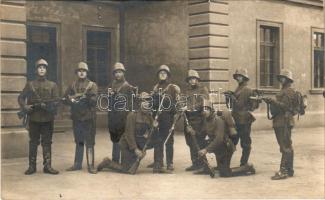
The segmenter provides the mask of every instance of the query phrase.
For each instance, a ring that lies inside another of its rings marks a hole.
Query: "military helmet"
[[[246,68],[241,68],[243,69],[237,69],[233,75],[233,78],[235,79],[238,77],[236,76],[241,76],[245,78],[247,80],[249,80],[248,72]]]
[[[116,62],[113,67],[113,72],[117,71],[118,70],[122,70],[124,73],[126,70],[123,64],[119,62]]]
[[[294,83],[293,79],[293,75],[291,71],[287,69],[283,69],[283,71],[282,69],[279,75],[277,75],[277,77],[278,81],[281,77],[284,77],[292,83],[293,81]]]
[[[161,71],[166,71],[169,76],[170,74],[170,68],[166,65],[161,65],[158,70],[157,73],[157,74]]]
[[[79,62],[78,65],[77,70],[76,68],[76,72],[80,70],[84,70],[88,72],[89,71],[87,63],[83,62]]]
[[[47,61],[43,59],[39,59],[35,64],[36,68],[40,67],[38,66],[43,66],[48,67],[48,65]]]
[[[145,92],[141,92],[139,98],[140,100],[144,100],[151,99],[151,97],[149,93]]]
[[[189,79],[194,78],[198,78],[196,79],[200,80],[200,77],[197,71],[195,70],[189,70],[188,73],[188,77],[187,75],[186,82],[190,81],[189,80]]]

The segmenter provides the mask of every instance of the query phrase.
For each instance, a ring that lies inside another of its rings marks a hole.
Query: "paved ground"
[[[2,199],[86,199],[211,199],[222,198],[226,199],[233,198],[325,198],[324,189],[324,128],[294,130],[293,137],[295,152],[295,177],[280,181],[271,181],[270,178],[278,168],[280,155],[274,135],[271,131],[257,132],[253,133],[253,147],[251,159],[257,170],[257,175],[243,177],[223,178],[217,177],[212,180],[209,176],[193,175],[183,169],[189,165],[189,153],[184,138],[181,134],[176,136],[175,149],[175,162],[176,170],[174,174],[168,175],[152,175],[151,170],[144,167],[152,160],[152,152],[148,153],[142,164],[138,175],[128,175],[109,172],[104,172],[94,175],[88,174],[85,170],[77,172],[67,172],[63,170],[72,164],[74,151],[74,146],[71,132],[56,134],[54,138],[54,155],[53,164],[55,168],[60,170],[61,174],[57,176],[46,175],[41,172],[42,166],[41,156],[38,160],[38,173],[32,176],[22,175],[27,166],[27,158],[2,160]],[[96,147],[96,163],[100,162],[104,156],[111,154],[110,148],[111,144],[105,131],[99,131]],[[240,149],[234,155],[232,166],[238,165]],[[215,164],[215,160],[210,162]]]

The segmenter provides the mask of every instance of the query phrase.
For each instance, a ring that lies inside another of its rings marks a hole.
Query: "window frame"
[[[283,23],[281,22],[269,21],[261,20],[257,19],[256,24],[256,73],[256,82],[257,88],[267,93],[275,93],[279,91],[280,89],[280,85],[278,84],[277,86],[271,87],[267,87],[261,86],[260,81],[261,80],[260,75],[261,70],[260,69],[260,43],[260,30],[261,26],[267,26],[274,27],[279,29],[279,67],[279,71],[284,68],[283,67]]]
[[[28,25],[29,26],[35,26],[47,28],[55,28],[56,30],[56,41],[57,67],[56,71],[57,75],[57,79],[56,83],[57,83],[60,95],[62,94],[63,88],[62,84],[58,84],[62,82],[62,76],[63,78],[62,71],[63,73],[62,67],[61,48],[61,23],[55,22],[44,21],[40,21],[28,20],[26,24],[26,29]],[[26,46],[28,41],[27,42],[27,37],[26,40]]]
[[[109,64],[110,68],[109,68],[107,76],[109,80],[113,79],[112,78],[112,68],[111,66],[117,61],[119,56],[118,51],[119,53],[118,46],[119,42],[118,41],[118,35],[117,30],[118,29],[109,27],[97,26],[83,25],[82,28],[82,32],[83,36],[82,41],[82,47],[83,59],[86,63],[87,61],[87,47],[88,49],[87,42],[87,32],[90,31],[97,31],[108,32],[110,35],[110,44],[108,48],[109,54]],[[99,92],[107,87],[108,86],[101,86],[103,87],[98,86]],[[108,85],[110,82],[110,81],[109,82],[108,80]]]
[[[324,28],[315,27],[311,27],[311,40],[310,38],[311,44],[311,88],[310,93],[313,94],[322,94],[325,88],[325,84],[324,87],[316,88],[314,85],[314,52],[313,37],[314,33],[323,33],[324,35],[324,41],[325,39],[325,32]],[[325,61],[325,46],[324,47],[324,63]],[[325,44],[325,42],[323,43]]]

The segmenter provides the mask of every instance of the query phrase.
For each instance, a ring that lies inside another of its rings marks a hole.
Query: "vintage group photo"
[[[11,200],[32,199],[126,199],[135,200],[172,199],[325,199],[324,171],[325,165],[325,127],[324,0],[82,0],[38,0],[0,0],[1,126],[1,199]]]

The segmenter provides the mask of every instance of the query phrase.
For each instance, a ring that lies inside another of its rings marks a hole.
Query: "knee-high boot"
[[[97,171],[94,166],[94,147],[87,147],[86,152],[87,152],[86,154],[87,160],[88,172],[92,174],[96,174],[97,172]]]

